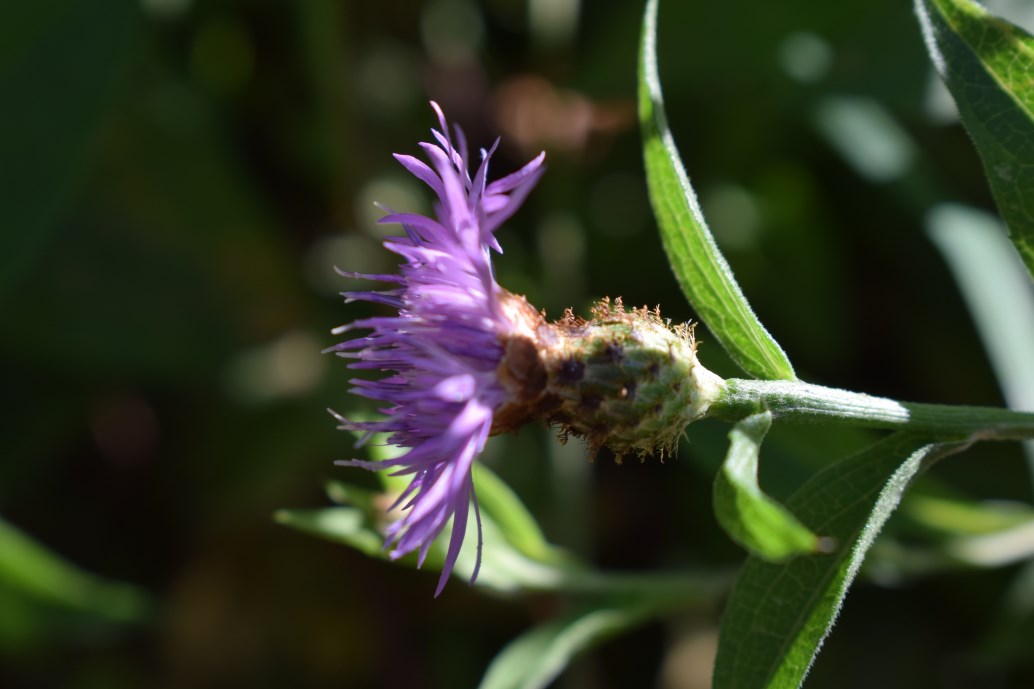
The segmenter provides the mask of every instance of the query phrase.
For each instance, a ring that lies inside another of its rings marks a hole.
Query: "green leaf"
[[[549,685],[577,655],[650,619],[669,610],[671,606],[655,600],[635,600],[624,603],[600,602],[560,619],[556,619],[534,628],[509,643],[493,661],[480,684],[478,689],[541,689]]]
[[[546,562],[556,560],[560,551],[548,542],[534,517],[507,484],[481,463],[473,467],[473,480],[481,511],[493,519],[506,541],[523,554],[535,560]]]
[[[512,546],[503,536],[501,530],[490,515],[482,512],[481,517],[484,542],[481,565],[476,586],[498,592],[508,593],[524,590],[557,590],[578,589],[584,586],[593,587],[598,577],[569,557],[563,559],[556,550],[553,561],[539,561],[529,557]],[[377,501],[372,501],[370,513],[359,507],[346,506],[307,510],[280,510],[273,515],[277,522],[334,542],[348,545],[371,557],[388,560],[390,549],[384,547],[384,538],[377,525],[384,522],[385,516],[376,509]],[[469,581],[475,565],[477,532],[474,520],[469,519],[464,544],[452,572],[457,579]],[[448,524],[442,534],[431,546],[422,569],[439,573],[445,560],[451,528]],[[417,567],[417,555],[410,553],[394,562],[413,568]]]
[[[596,576],[569,554],[546,541],[534,519],[512,491],[486,467],[479,465],[474,472],[478,492],[484,544],[478,586],[502,592],[510,592],[523,589],[552,590],[593,585]],[[313,535],[350,546],[371,557],[388,560],[389,549],[384,548],[383,528],[389,518],[384,511],[394,498],[392,491],[402,491],[405,485],[404,477],[379,475],[386,483],[389,492],[384,493],[333,481],[327,484],[328,496],[340,506],[330,508],[302,510],[280,510],[273,515],[277,522]],[[477,524],[469,518],[464,543],[454,569],[457,578],[469,580],[476,561]],[[444,562],[451,529],[448,525],[429,551],[423,567],[431,571],[440,571]],[[418,562],[414,553],[399,559],[401,564],[416,568]],[[391,456],[391,448],[377,454]]]
[[[481,513],[494,521],[504,539],[524,555],[543,562],[564,559],[565,555],[547,541],[535,519],[512,490],[487,467],[477,463],[473,469],[473,478]],[[338,481],[329,481],[326,486],[327,495],[338,505],[354,507],[371,516],[377,515],[378,503],[384,504],[390,497],[379,491],[374,491]],[[318,534],[322,529],[309,524],[308,520],[292,521],[292,517],[298,517],[302,512],[289,512],[282,516],[283,522],[309,532]],[[379,473],[378,478],[391,480],[391,490],[399,491],[404,490],[408,477],[392,477]],[[385,452],[383,448],[371,453],[376,457],[390,456],[391,451]],[[352,533],[361,526],[350,523],[346,533]],[[350,544],[369,554],[366,548],[350,541]],[[365,525],[373,530],[372,521]],[[361,541],[366,542],[366,536],[360,536]]]
[[[1018,527],[1034,523],[1034,507],[1025,503],[1000,500],[979,502],[968,499],[921,494],[912,494],[902,507],[902,513],[918,526],[929,532],[952,536],[979,536],[997,534]]]
[[[9,523],[0,518],[0,585],[4,590],[0,596],[14,594],[55,607],[118,623],[137,623],[145,620],[152,610],[152,601],[146,592],[131,584],[109,580],[87,572],[58,556]]]
[[[786,504],[809,528],[835,538],[837,546],[833,553],[795,559],[784,564],[774,564],[753,556],[748,559],[730,597],[722,621],[714,677],[715,689],[786,689],[800,686],[822,643],[830,631],[848,589],[873,541],[897,505],[911,480],[934,461],[965,448],[965,443],[933,444],[928,437],[897,432],[882,441],[817,473]]]
[[[1027,274],[1001,232],[1001,221],[996,217],[977,209],[955,204],[941,204],[931,209],[926,216],[927,233],[945,258],[977,329],[1008,406],[1013,409],[1034,409],[1034,358],[1029,355],[1034,349],[1034,296]],[[1030,472],[1034,478],[1034,441],[1023,442]]]
[[[383,538],[372,525],[373,521],[368,513],[357,507],[342,506],[338,507],[318,509],[288,509],[278,510],[274,515],[274,520],[278,523],[329,540],[350,546],[371,557],[387,557],[383,547]]]
[[[915,0],[915,7],[932,60],[955,100],[963,122],[982,159],[986,175],[999,208],[1010,230],[1010,236],[1030,272],[1034,276],[1034,37],[1022,29],[992,15],[971,0]]]
[[[736,424],[729,434],[730,446],[714,486],[714,506],[716,517],[731,538],[757,556],[770,561],[781,561],[796,555],[815,552],[827,547],[827,540],[818,538],[798,521],[789,511],[762,492],[757,478],[760,444],[771,425],[772,415],[766,411],[746,418]]]
[[[906,574],[921,574],[957,567],[998,567],[1030,559],[1034,554],[1034,508],[1024,503],[1000,501],[982,502],[931,496],[910,496],[901,510],[912,523],[913,530],[922,529],[930,545],[918,545],[914,534],[904,547],[886,540],[880,542],[887,561],[881,563],[881,569],[899,575],[895,568]]]
[[[725,592],[729,580],[724,572],[691,571],[664,575],[611,575],[596,573],[589,574],[582,582],[595,582],[577,593],[590,593],[581,602],[576,610],[561,618],[552,620],[530,630],[508,644],[490,665],[480,685],[480,689],[537,689],[549,685],[577,655],[636,626],[673,612],[694,608],[708,608]]]
[[[751,376],[763,379],[795,379],[794,371],[785,353],[762,325],[750,307],[707,226],[675,145],[665,113],[656,59],[657,0],[648,0],[644,17],[639,69],[638,102],[648,189],[669,262],[684,293],[700,317],[738,366]]]
[[[590,595],[636,595],[648,590],[651,596],[684,601],[712,600],[728,588],[730,577],[726,571],[682,571],[647,574],[602,573],[592,570],[566,551],[544,540],[534,519],[515,495],[487,467],[478,466],[475,475],[481,501],[481,514],[484,544],[477,586],[499,592],[531,591],[560,591]],[[388,560],[388,550],[384,548],[383,528],[387,519],[384,510],[391,502],[391,494],[332,481],[327,484],[328,496],[339,506],[319,509],[278,510],[273,517],[279,523],[328,540],[350,546],[371,557]],[[475,565],[476,522],[469,518],[463,547],[454,568],[456,578],[468,581]],[[450,530],[448,525],[429,551],[423,567],[430,571],[440,571],[445,558]],[[417,556],[410,554],[396,562],[405,566],[417,567]]]

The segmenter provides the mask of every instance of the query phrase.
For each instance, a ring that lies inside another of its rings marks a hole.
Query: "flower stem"
[[[730,379],[709,409],[708,416],[729,421],[736,421],[763,410],[770,410],[775,418],[801,422],[826,423],[836,422],[862,427],[912,431],[932,434],[946,439],[1018,440],[1034,438],[1034,412],[1021,412],[998,408],[909,403],[800,382]]]

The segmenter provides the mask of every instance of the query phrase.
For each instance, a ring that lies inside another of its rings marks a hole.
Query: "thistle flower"
[[[432,102],[441,129],[431,131],[436,142],[421,144],[431,166],[411,156],[395,154],[397,161],[438,195],[434,218],[408,213],[389,213],[380,222],[401,224],[406,236],[388,238],[383,245],[404,259],[397,275],[341,274],[395,284],[392,290],[345,292],[346,301],[360,300],[388,305],[398,311],[397,315],[362,319],[334,330],[335,335],[362,328],[372,331],[368,335],[343,342],[329,350],[352,360],[351,368],[393,371],[393,375],[377,380],[352,379],[353,393],[387,403],[384,420],[363,423],[341,419],[343,428],[370,433],[388,432],[390,443],[408,449],[401,457],[381,462],[348,461],[340,463],[372,470],[395,469],[397,474],[412,475],[411,483],[395,503],[405,514],[387,528],[387,541],[392,559],[418,550],[421,565],[433,541],[453,517],[450,542],[435,596],[440,594],[453,568],[463,541],[471,502],[478,522],[478,556],[471,582],[477,577],[481,551],[481,527],[470,469],[492,429],[494,416],[509,395],[496,374],[508,340],[527,328],[527,302],[502,290],[494,279],[489,250],[502,251],[493,232],[514,213],[542,174],[543,153],[511,175],[486,184],[491,151],[481,151],[481,162],[472,178],[469,173],[469,156],[462,130],[454,129],[455,145],[440,107]]]
[[[380,222],[401,224],[406,235],[385,240],[385,247],[404,258],[397,275],[341,274],[394,284],[391,290],[345,292],[346,301],[362,300],[391,306],[398,315],[362,319],[334,330],[335,335],[358,329],[372,332],[327,349],[352,360],[351,367],[393,372],[380,380],[352,379],[352,392],[386,403],[383,420],[359,422],[337,417],[345,429],[371,434],[386,432],[390,443],[408,450],[399,457],[381,462],[347,461],[340,464],[413,476],[392,508],[401,507],[404,515],[386,529],[392,559],[416,551],[421,565],[431,545],[452,517],[454,523],[436,596],[442,592],[462,547],[471,503],[477,520],[477,558],[471,581],[476,579],[481,560],[481,525],[471,470],[488,437],[540,420],[559,428],[562,440],[571,435],[585,438],[593,449],[608,447],[619,457],[632,452],[639,456],[672,454],[686,424],[704,415],[725,382],[699,364],[691,326],[670,326],[654,309],[625,310],[620,300],[598,302],[588,322],[570,312],[551,324],[523,298],[500,288],[493,275],[489,249],[501,251],[493,232],[515,211],[542,174],[543,153],[509,176],[487,184],[488,163],[495,148],[481,152],[482,160],[473,177],[469,175],[467,144],[460,129],[454,129],[455,146],[440,108],[432,102],[441,130],[432,130],[436,142],[420,144],[432,165],[407,155],[395,155],[399,162],[438,195],[434,218],[408,213],[389,213]]]

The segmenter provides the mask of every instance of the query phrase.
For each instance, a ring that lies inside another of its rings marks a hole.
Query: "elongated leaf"
[[[722,622],[714,678],[715,689],[786,689],[800,686],[839,611],[847,591],[873,541],[901,499],[910,481],[933,461],[964,448],[965,444],[932,444],[929,438],[912,434],[896,433],[867,449],[818,472],[786,504],[808,527],[836,539],[837,547],[831,554],[799,558],[784,564],[773,564],[751,556],[745,565],[731,595]]]
[[[764,493],[757,482],[758,463],[761,442],[771,425],[772,415],[767,411],[746,418],[736,424],[729,434],[730,446],[714,486],[714,508],[719,523],[734,540],[757,556],[770,561],[781,561],[796,555],[815,552],[825,545],[827,539],[820,539],[805,527],[786,509]]]
[[[507,484],[485,466],[479,464],[474,467],[473,476],[475,487],[482,512],[491,516],[498,526],[504,538],[515,548],[526,556],[539,561],[553,561],[560,557],[558,549],[548,542],[534,517]]]
[[[566,559],[566,555],[547,541],[534,517],[505,482],[485,466],[478,464],[473,469],[473,477],[481,512],[494,521],[504,539],[521,553],[533,559],[545,562]],[[335,504],[356,508],[362,512],[374,516],[383,504],[391,501],[384,494],[338,481],[329,481],[326,486],[327,494]],[[391,482],[394,490],[401,491],[405,488],[406,477],[388,476],[377,474],[380,478]],[[318,535],[321,528],[310,524],[307,519],[289,524]],[[286,523],[292,522],[292,518],[301,515],[304,511],[286,511],[279,518]],[[361,544],[349,542],[355,547],[370,554]],[[346,531],[360,528],[360,524],[356,523]],[[373,530],[373,522],[366,525]],[[361,541],[365,542],[366,536],[361,536]]]
[[[541,689],[549,685],[577,655],[666,611],[670,607],[653,600],[622,604],[606,603],[590,606],[564,618],[554,620],[532,629],[508,644],[490,665],[478,689]]]
[[[532,589],[594,588],[599,578],[568,552],[547,542],[535,519],[512,490],[485,465],[479,464],[473,468],[473,478],[479,501],[484,543],[478,585],[501,591]],[[336,542],[350,546],[369,556],[388,559],[388,550],[383,547],[383,531],[390,517],[383,511],[407,485],[410,477],[380,472],[376,472],[384,491],[375,491],[336,481],[327,482],[328,497],[339,507],[308,510],[280,510],[273,516],[279,523]],[[454,570],[457,577],[468,580],[476,565],[477,522],[469,518],[464,543]],[[447,528],[429,551],[423,566],[430,571],[440,570],[444,560],[451,528]],[[373,438],[366,448],[372,460],[381,461],[396,456],[400,449],[389,444],[385,436]],[[412,554],[399,560],[402,565],[416,566],[417,558]]]
[[[581,594],[635,596],[647,591],[651,597],[687,601],[713,599],[728,589],[732,578],[728,571],[673,571],[649,574],[600,572],[592,570],[568,552],[544,540],[533,518],[516,496],[487,467],[479,466],[475,475],[482,498],[481,515],[484,541],[483,556],[477,586],[501,592],[512,592],[520,590],[559,591]],[[277,522],[321,538],[352,547],[371,557],[389,559],[383,544],[384,510],[392,498],[377,491],[332,481],[327,484],[328,496],[339,506],[317,509],[278,510],[273,517]],[[469,580],[476,561],[476,523],[469,519],[464,544],[454,569],[456,579]],[[423,568],[430,571],[440,571],[447,547],[448,526],[444,534],[430,549]],[[418,559],[411,553],[397,563],[414,568]]]
[[[9,593],[28,597],[35,601],[119,623],[135,623],[144,621],[152,611],[152,601],[145,591],[131,584],[108,580],[82,570],[52,552],[12,525],[0,518],[0,585]]]
[[[1034,522],[1034,507],[1025,503],[1002,500],[980,502],[965,498],[911,494],[902,507],[902,514],[907,516],[908,520],[928,533],[940,534],[947,537],[992,535]]]
[[[963,122],[981,157],[993,194],[1010,231],[1010,236],[1030,272],[1034,276],[1034,37],[1022,29],[992,15],[971,0],[914,0],[931,59],[955,100]]]
[[[980,336],[1008,406],[1014,409],[1034,409],[1034,357],[1029,356],[1034,349],[1034,289],[1008,243],[1001,235],[1001,223],[998,218],[977,209],[953,204],[942,204],[931,209],[926,218],[927,232],[944,256],[953,275]],[[1023,442],[1031,474],[1034,478],[1034,441]]]
[[[477,585],[498,591],[508,592],[523,589],[547,590],[593,588],[599,584],[598,577],[568,553],[546,541],[534,518],[509,487],[486,466],[477,465],[474,478],[479,497],[484,544]],[[391,491],[402,491],[407,479],[378,472],[378,476],[389,490],[387,494],[334,481],[327,484],[328,497],[340,506],[320,509],[280,510],[273,516],[279,523],[356,549],[371,557],[388,559],[388,551],[384,546],[383,528],[389,518],[383,511],[392,502]],[[477,524],[472,517],[468,522],[464,543],[454,570],[457,579],[469,580],[476,563]],[[441,571],[451,530],[448,526],[429,551],[423,567],[430,571]],[[374,444],[370,450],[375,459],[384,459],[399,450],[385,444]],[[400,560],[400,564],[416,567],[418,558],[412,553]]]
[[[276,522],[322,538],[350,546],[371,557],[387,557],[383,547],[383,538],[373,526],[373,520],[366,511],[358,507],[343,506],[318,509],[280,509],[273,515]]]
[[[707,226],[677,150],[666,119],[656,59],[657,0],[648,0],[644,17],[639,69],[638,104],[643,140],[645,167],[650,197],[670,264],[684,293],[700,317],[736,363],[749,375],[763,379],[795,379],[794,371],[785,353],[762,325],[746,300]]]
[[[525,589],[550,589],[562,588],[577,580],[582,568],[569,558],[565,560],[557,549],[544,552],[542,556],[553,559],[540,561],[530,557],[512,545],[490,513],[482,511],[481,517],[484,542],[480,572],[476,582],[478,586],[501,592],[510,592]],[[297,510],[280,510],[274,515],[277,522],[322,538],[349,546],[371,557],[388,560],[389,549],[385,548],[382,529],[387,517],[382,510],[391,502],[372,492],[365,496],[361,489],[349,487],[348,494],[355,504],[319,509]],[[469,581],[476,563],[477,524],[470,518],[464,543],[454,569],[455,577]],[[450,529],[447,527],[428,552],[423,568],[432,572],[440,572],[445,559]],[[402,566],[417,567],[417,556],[412,552],[398,561]],[[341,495],[339,487],[332,492]]]
[[[480,684],[479,689],[537,689],[548,686],[577,655],[636,626],[675,611],[711,606],[716,598],[722,595],[728,580],[723,573],[696,571],[681,573],[666,583],[663,577],[650,576],[630,577],[638,582],[626,588],[619,585],[613,588],[598,590],[604,595],[590,595],[583,599],[576,610],[561,618],[552,620],[530,630],[508,644],[493,661]],[[601,575],[614,583],[623,577]]]

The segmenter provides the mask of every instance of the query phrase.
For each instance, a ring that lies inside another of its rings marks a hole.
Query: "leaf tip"
[[[814,554],[826,555],[834,553],[838,546],[836,538],[825,536],[816,537],[816,541],[814,547]]]

